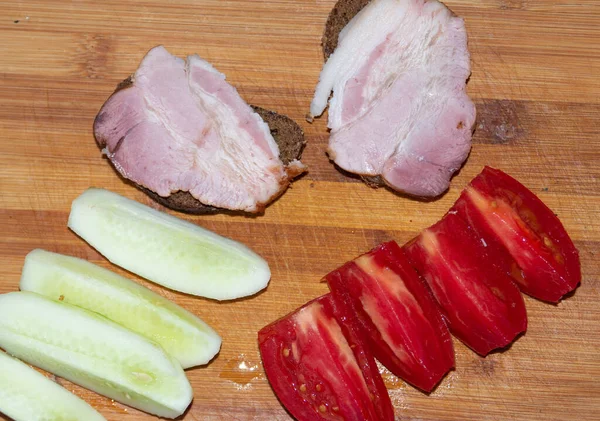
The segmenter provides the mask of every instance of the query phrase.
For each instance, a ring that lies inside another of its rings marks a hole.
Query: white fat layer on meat
[[[277,144],[271,133],[270,128],[267,123],[263,121],[261,117],[256,112],[252,112],[251,116],[252,116],[259,126],[268,143],[269,148],[275,157],[279,157],[279,149]],[[189,79],[189,66],[195,66],[199,67],[218,75],[222,80],[226,80],[226,75],[220,72],[210,63],[196,55],[188,56],[187,66],[188,72],[188,81]],[[224,115],[225,118],[229,117],[232,120],[239,124],[240,123],[231,113],[228,115]],[[199,92],[194,90],[195,93],[203,97],[209,96],[211,95],[204,92],[205,91]],[[189,82],[191,87],[195,84]],[[215,102],[220,103],[216,98]],[[194,85],[198,88],[198,84]],[[248,141],[252,141],[251,137]]]
[[[244,207],[251,208],[256,202],[265,203],[279,190],[278,181],[285,178],[284,168],[278,158],[279,154],[278,147],[271,134],[268,125],[254,112],[249,117],[255,119],[268,142],[272,155],[269,156],[258,149],[250,149],[246,146],[254,142],[251,135],[245,131],[239,129],[241,123],[229,106],[206,91],[190,77],[191,73],[188,69],[188,83],[198,103],[199,108],[206,114],[212,117],[214,128],[219,134],[219,146],[215,145],[215,149],[208,149],[198,148],[195,152],[194,160],[190,164],[195,167],[198,174],[202,174],[203,179],[212,179],[212,183],[197,183],[190,187],[190,192],[202,202],[209,200],[207,196],[214,194],[213,184],[224,186],[220,190],[221,200],[227,200],[230,191],[243,180],[250,190],[242,203]],[[215,71],[207,62],[193,56],[188,59],[188,67],[198,66],[211,69],[225,80],[225,75]],[[203,165],[195,165],[201,161]]]
[[[357,72],[373,50],[385,40],[386,36],[396,28],[399,20],[406,11],[398,6],[399,1],[387,1],[373,0],[370,4],[361,10],[343,29],[340,33],[336,50],[328,59],[321,73],[310,108],[310,115],[315,116],[320,116],[327,106],[327,102],[332,90],[334,91],[334,96],[331,101],[330,108],[330,120],[335,119],[331,115],[336,103],[341,103],[342,98],[336,97],[339,91],[340,95],[347,79]]]
[[[253,137],[248,133],[239,129],[241,123],[229,106],[201,88],[201,86],[192,80],[188,70],[188,83],[198,102],[199,107],[207,114],[214,116],[213,121],[217,123],[217,129],[220,136],[220,148],[216,149],[214,156],[203,156],[204,149],[198,149],[196,159],[208,162],[215,162],[222,166],[224,162],[231,172],[225,173],[221,172],[220,176],[232,176],[230,182],[234,183],[239,179],[256,183],[254,187],[259,191],[257,198],[266,202],[273,193],[268,183],[263,183],[274,176],[272,170],[279,166],[279,177],[285,177],[284,170],[278,158],[280,150],[270,132],[269,126],[254,112],[249,117],[255,119],[268,142],[272,156],[268,156],[260,151],[251,151],[249,156],[247,155],[248,149],[245,145],[253,143]],[[194,56],[188,58],[188,67],[199,65],[204,68],[211,65]],[[212,177],[211,168],[204,167],[205,177]],[[225,79],[225,75],[215,71],[219,76]],[[246,159],[239,158],[244,155]],[[193,188],[193,192],[199,189]]]
[[[217,70],[214,66],[196,54],[187,57],[187,61],[186,66],[189,70],[189,65],[194,65],[217,75],[224,81],[227,77],[222,73]]]

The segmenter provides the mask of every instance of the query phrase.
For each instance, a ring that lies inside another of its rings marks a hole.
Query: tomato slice
[[[543,202],[528,189],[516,180],[503,172],[486,166],[463,192],[453,208],[476,232],[488,244],[498,266],[515,277],[519,286],[524,293],[544,301],[557,302],[566,294],[575,289],[581,281],[581,271],[578,251],[558,218]]]
[[[492,258],[478,236],[457,215],[449,213],[440,222],[425,230],[415,239],[404,246],[411,263],[427,282],[449,322],[450,331],[474,351],[484,356],[494,349],[504,347],[513,341],[518,334],[525,331],[527,326],[527,319],[525,306],[518,288],[509,275],[490,264]]]
[[[299,420],[394,420],[394,412],[390,399],[373,357],[364,344],[364,338],[353,322],[354,318],[336,303],[330,293],[308,303],[293,313],[261,329],[258,335],[259,346],[265,372],[277,396],[292,415]]]
[[[336,300],[349,313],[354,315],[368,336],[368,342],[375,357],[385,365],[391,372],[411,384],[427,392],[431,391],[449,370],[454,367],[454,351],[451,337],[433,297],[423,282],[411,266],[399,246],[394,241],[380,245],[367,254],[361,256],[328,275],[326,279]]]

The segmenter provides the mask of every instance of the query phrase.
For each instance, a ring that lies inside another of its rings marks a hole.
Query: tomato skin
[[[326,420],[378,420],[391,421],[395,418],[393,408],[373,356],[365,346],[360,331],[355,328],[352,315],[348,315],[337,305],[330,293],[308,303],[294,312],[261,329],[258,334],[259,347],[265,371],[271,385],[277,396],[290,413],[299,421]]]
[[[454,365],[454,351],[451,337],[440,312],[429,290],[411,266],[399,246],[394,241],[380,245],[371,251],[346,264],[326,277],[332,293],[340,305],[345,307],[348,313],[353,314],[367,336],[369,345],[375,357],[393,373],[409,383],[427,392],[431,391]]]
[[[559,219],[536,195],[516,180],[500,170],[485,167],[463,192],[452,209],[488,244],[498,267],[514,276],[521,290],[532,297],[545,301],[556,303],[566,294],[574,290],[581,282],[581,270],[578,252]]]
[[[464,343],[480,355],[485,356],[493,349],[505,347],[527,328],[527,317],[524,302],[518,288],[511,277],[491,264],[492,260],[480,238],[457,215],[449,213],[440,221],[424,231],[416,238],[404,246],[410,262],[426,281],[448,320],[451,332]]]

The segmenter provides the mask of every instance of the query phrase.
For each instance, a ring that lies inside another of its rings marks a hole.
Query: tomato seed
[[[333,408],[332,406],[332,410],[333,412],[337,412],[339,411],[339,407],[338,406],[334,406]]]
[[[323,404],[322,403],[319,407],[319,411],[322,413],[326,412],[327,409],[325,405]]]
[[[319,384],[316,385],[316,389],[319,393],[322,389],[322,386]]]
[[[283,355],[284,357],[288,357],[290,354],[290,350],[288,348],[284,348],[283,351]]]
[[[553,255],[558,264],[564,264],[564,259],[562,255],[558,253],[556,253]]]
[[[307,389],[305,384],[301,384],[299,389],[300,389],[301,392],[306,392]]]

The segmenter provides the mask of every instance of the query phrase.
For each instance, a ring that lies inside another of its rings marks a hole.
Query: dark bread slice
[[[339,34],[343,28],[347,25],[352,18],[370,2],[370,0],[338,0],[329,15],[321,41],[324,58],[326,61],[334,51],[338,43]],[[361,175],[360,177],[368,186],[376,188],[386,185],[381,176],[369,176]]]
[[[292,161],[301,157],[305,144],[304,133],[300,126],[292,119],[284,115],[256,106],[251,105],[254,111],[268,124],[271,133],[280,150],[280,158],[284,165],[288,164]],[[170,209],[192,214],[208,214],[222,212],[236,212],[203,204],[186,191],[181,191],[173,192],[169,197],[163,197],[152,191],[130,180],[127,180],[160,204]],[[113,94],[121,90],[130,87],[133,83],[132,78],[129,77],[117,85],[118,86]],[[97,142],[102,149],[106,146],[105,140],[96,138]],[[102,117],[100,113],[96,118],[94,125],[101,123]],[[298,174],[291,174],[292,177]],[[284,188],[281,193],[285,192]]]

